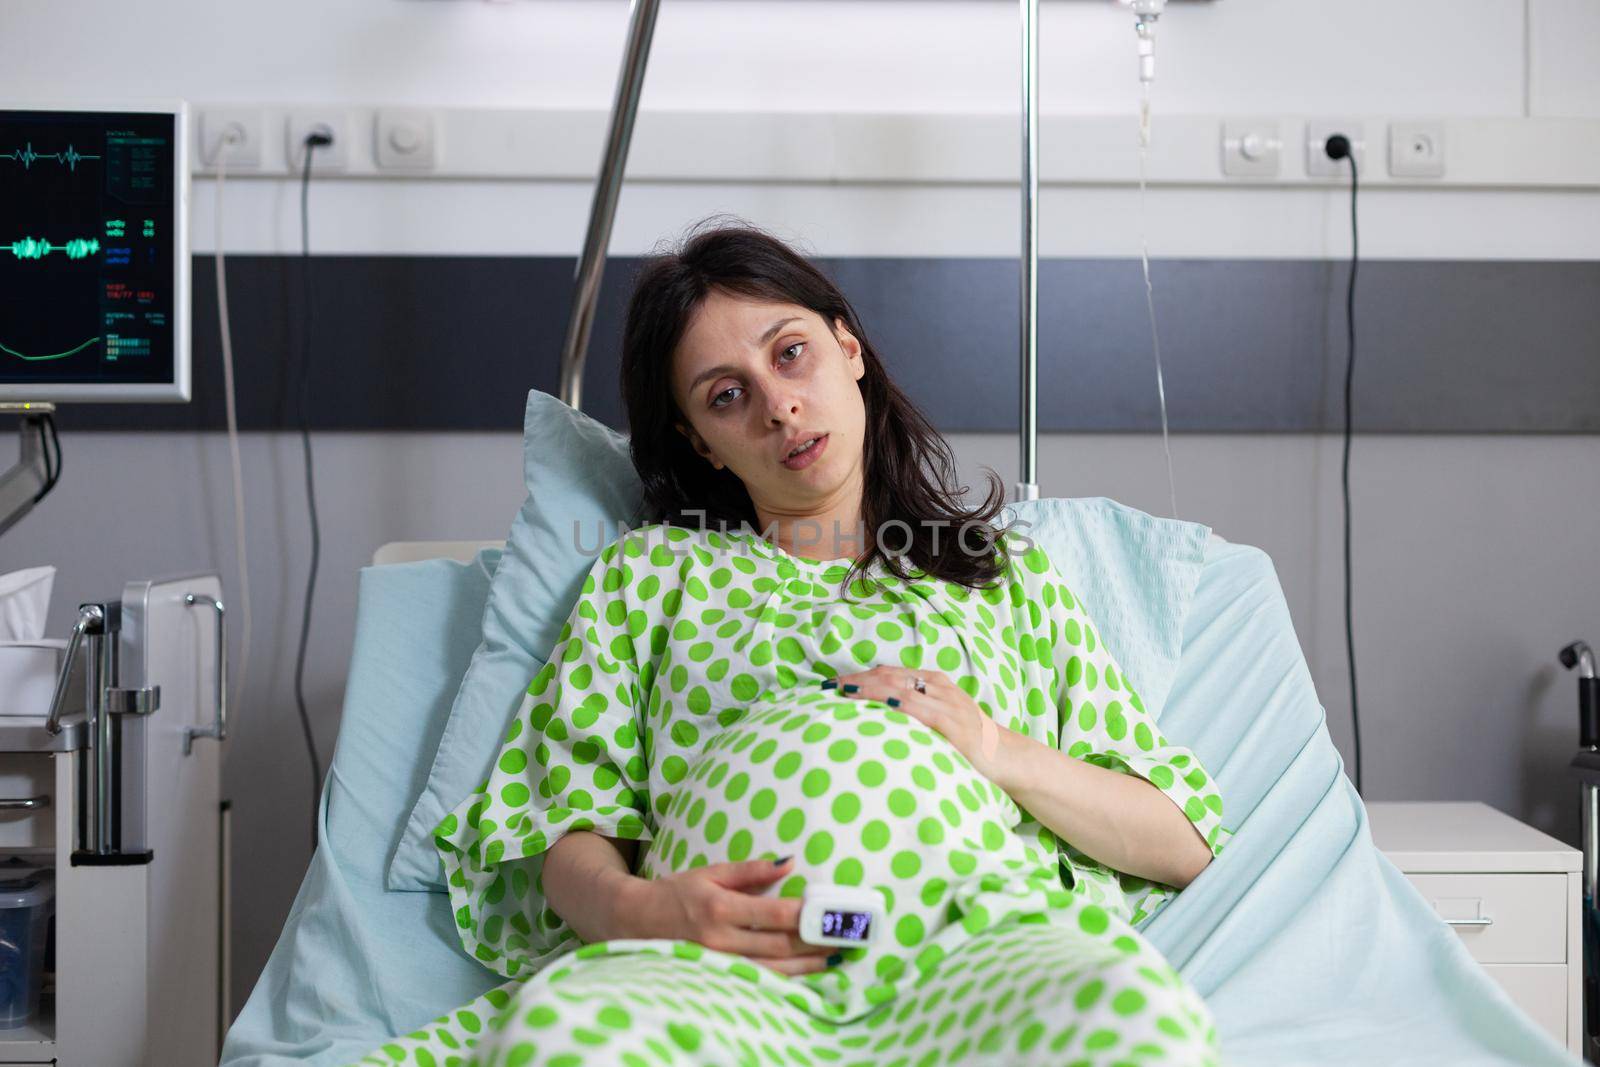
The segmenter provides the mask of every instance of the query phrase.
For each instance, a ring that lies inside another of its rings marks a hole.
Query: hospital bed
[[[1331,740],[1272,562],[1258,549],[1211,535],[1184,623],[1176,676],[1158,718],[1164,735],[1191,748],[1222,786],[1234,837],[1212,865],[1140,928],[1210,1004],[1230,1067],[1290,1067],[1297,1064],[1576,1065],[1581,1063],[1516,1007],[1413,886],[1373,845],[1362,803]],[[361,576],[356,636],[338,744],[319,806],[320,841],[279,941],[224,1048],[223,1067],[347,1064],[499,984],[499,977],[463,953],[445,894],[389,891],[384,874],[430,766],[463,675],[479,641],[483,608],[499,552],[493,543],[387,545]],[[659,0],[635,0],[577,279],[577,293],[561,358],[560,397],[579,410],[585,355]],[[1022,0],[1024,51],[1020,463],[1017,500],[1036,501],[1038,0]]]
[[[1260,550],[1211,535],[1185,623],[1177,675],[1160,719],[1164,733],[1191,746],[1224,786],[1234,839],[1212,867],[1141,928],[1206,999],[1217,1020],[1225,1062],[1234,1067],[1305,1064],[1579,1064],[1512,1003],[1399,871],[1373,846],[1363,808],[1331,741],[1271,560]],[[223,1067],[303,1067],[347,1063],[498,984],[499,978],[463,953],[444,893],[386,891],[383,876],[412,802],[421,789],[459,683],[478,641],[482,608],[500,551],[495,546],[436,544],[386,546],[360,577],[357,630],[340,734],[319,811],[322,840],[263,975],[227,1039]]]

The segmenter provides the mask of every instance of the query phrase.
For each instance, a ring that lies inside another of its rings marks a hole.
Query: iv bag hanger
[[[562,354],[559,397],[570,406],[581,411],[583,373],[604,263],[660,0],[631,0],[629,29],[583,249],[575,272],[576,293]],[[1016,500],[1036,499],[1037,406],[1036,402],[1037,316],[1038,82],[1038,0],[1021,0],[1023,54],[1022,149],[1021,356],[1020,479],[1015,488]]]

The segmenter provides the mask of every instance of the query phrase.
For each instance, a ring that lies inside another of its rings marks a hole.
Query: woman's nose
[[[801,409],[801,403],[797,394],[789,390],[780,390],[770,394],[768,403],[769,419],[776,424],[787,422]]]

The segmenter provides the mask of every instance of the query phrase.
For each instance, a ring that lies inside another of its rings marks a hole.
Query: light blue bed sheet
[[[1221,1035],[1224,1062],[1232,1067],[1338,1064],[1516,1064],[1581,1066],[1506,997],[1407,881],[1372,845],[1364,812],[1331,741],[1270,559],[1261,550],[1212,538],[1184,631],[1184,652],[1161,722],[1164,733],[1192,746],[1223,787],[1233,838],[1223,855],[1142,929],[1209,1001]],[[384,890],[384,868],[473,651],[493,553],[471,566],[437,560],[362,571],[356,642],[341,732],[321,810],[323,838],[269,964],[225,1042],[223,1067],[344,1064],[487,990],[497,979],[461,953],[445,895]]]
[[[267,966],[224,1043],[222,1064],[254,1067],[349,1064],[372,1051],[384,1038],[410,1030],[504,981],[462,953],[445,894],[386,891],[384,871],[413,800],[421,790],[461,679],[481,636],[481,617],[499,550],[485,550],[472,565],[442,560],[364,568],[360,574],[355,640],[339,737],[319,807],[319,844]]]
[[[1417,891],[1371,841],[1366,813],[1330,736],[1270,558],[1258,549],[1213,539],[1185,631],[1184,649],[1168,708],[1160,721],[1165,734],[1185,739],[1220,783],[1235,836],[1218,861],[1142,929],[1205,998],[1217,1019],[1225,1062],[1232,1067],[1301,1064],[1583,1065],[1512,1002]]]

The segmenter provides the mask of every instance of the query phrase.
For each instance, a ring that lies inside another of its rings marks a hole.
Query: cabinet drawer
[[[0,754],[0,849],[19,848],[53,847],[55,841],[56,805],[53,757],[47,754],[23,753]],[[34,808],[19,806],[29,802],[38,803]]]
[[[1567,965],[1545,964],[1489,964],[1483,968],[1511,997],[1518,1006],[1565,1047],[1568,1043],[1567,1014],[1569,998]]]
[[[1406,874],[1444,920],[1459,920],[1453,926],[1474,957],[1481,963],[1567,964],[1567,877],[1563,874],[1518,873],[1514,874],[1474,873]]]

